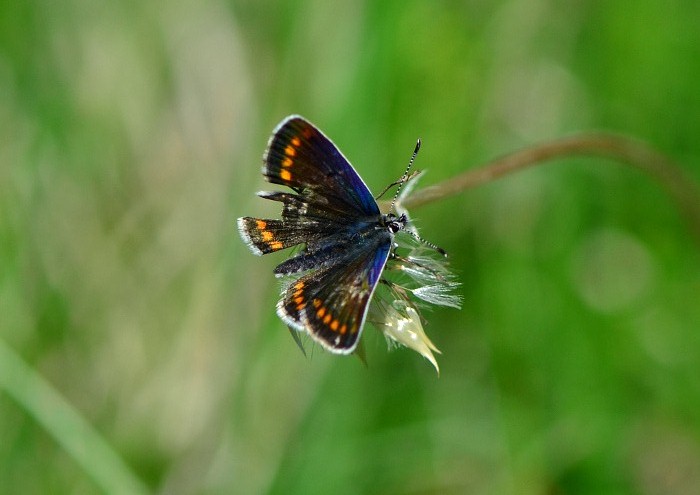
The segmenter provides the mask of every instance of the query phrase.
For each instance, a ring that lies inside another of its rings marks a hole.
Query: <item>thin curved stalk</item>
[[[13,349],[0,338],[0,391],[4,391],[18,403],[37,423],[41,425],[92,479],[100,489],[106,493],[138,495],[148,493],[148,489],[132,472],[118,454],[80,413],[46,380],[15,353]]]
[[[487,183],[514,172],[555,159],[573,156],[595,156],[609,158],[630,165],[647,173],[671,196],[686,219],[698,243],[700,243],[700,192],[696,183],[674,162],[645,143],[635,139],[610,133],[584,133],[540,144],[500,157],[478,168],[468,170],[452,178],[431,186],[418,190],[403,200],[402,205],[409,209],[421,206],[450,197],[477,186]]]

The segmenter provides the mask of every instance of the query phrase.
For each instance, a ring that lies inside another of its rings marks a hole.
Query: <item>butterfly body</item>
[[[287,275],[330,265],[336,265],[340,266],[348,259],[352,259],[355,255],[357,250],[363,250],[369,248],[375,243],[381,246],[387,243],[391,244],[393,237],[391,233],[382,227],[382,220],[373,219],[365,221],[358,221],[357,224],[347,230],[332,234],[320,239],[310,247],[309,246],[300,253],[277,266],[273,272],[278,276]]]
[[[278,315],[290,327],[307,333],[324,347],[334,353],[347,354],[355,351],[366,317],[369,303],[389,258],[395,234],[406,227],[406,215],[382,214],[371,192],[348,161],[329,139],[303,117],[291,116],[283,120],[273,133],[263,158],[263,176],[271,183],[289,186],[294,192],[259,192],[259,197],[283,203],[282,219],[238,218],[238,224],[241,237],[255,254],[261,255],[300,245],[304,246],[298,253],[277,266],[273,272],[278,276],[301,274],[299,278],[285,285],[277,309]]]

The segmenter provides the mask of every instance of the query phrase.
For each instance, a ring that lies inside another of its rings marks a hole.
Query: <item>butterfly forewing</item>
[[[348,161],[331,141],[317,128],[300,116],[290,116],[277,127],[270,140],[264,158],[263,174],[269,182],[288,186],[298,191],[305,191],[311,196],[320,197],[329,209],[340,212],[347,218],[376,215],[380,213],[377,204],[368,188]]]

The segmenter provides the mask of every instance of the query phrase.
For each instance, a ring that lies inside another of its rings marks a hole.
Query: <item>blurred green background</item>
[[[422,185],[434,183],[511,151],[581,130],[608,129],[639,137],[675,160],[695,180],[700,182],[700,45],[698,0],[576,1],[309,1],[1,2],[0,8],[0,493],[483,494],[700,494],[700,259],[697,246],[674,204],[650,178],[608,160],[574,158],[538,167],[412,212],[424,237],[447,249],[463,284],[464,308],[431,311],[426,331],[441,350],[439,378],[426,360],[406,349],[388,352],[381,336],[371,328],[364,333],[369,365],[313,349],[305,359],[273,311],[280,284],[270,272],[285,256],[254,257],[239,239],[234,220],[241,215],[275,216],[280,208],[253,195],[267,186],[260,175],[261,156],[271,130],[286,114],[301,113],[331,135],[375,192],[401,175],[418,136],[424,140],[417,167],[428,171]]]

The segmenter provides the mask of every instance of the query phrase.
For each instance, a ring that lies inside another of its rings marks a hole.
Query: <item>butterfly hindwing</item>
[[[265,219],[261,219],[249,217],[242,217],[238,219],[238,224],[240,235],[254,254],[261,255],[278,251],[307,241],[308,237],[308,230],[299,228],[292,228],[283,220]]]
[[[305,197],[298,194],[282,192],[263,192],[257,193],[261,198],[282,202],[283,206],[282,219],[261,219],[249,217],[242,217],[238,219],[238,224],[240,235],[252,251],[258,255],[266,254],[304,243],[311,249],[318,245],[323,239],[335,236],[338,232],[349,229],[353,222],[325,204],[312,197]]]
[[[290,116],[280,123],[270,139],[264,158],[263,174],[269,182],[284,185],[312,196],[318,196],[333,210],[342,211],[344,216],[351,217],[379,215],[379,208],[369,189],[348,161],[331,141],[319,130],[309,122],[300,116]]]
[[[278,305],[278,314],[289,325],[299,330],[305,330],[325,348],[335,353],[347,354],[354,351],[362,330],[369,302],[376,287],[389,254],[391,243],[391,236],[385,232],[377,232],[373,239],[363,246],[352,251],[332,265],[307,274],[291,284],[286,288]]]

